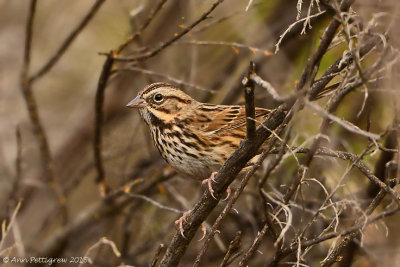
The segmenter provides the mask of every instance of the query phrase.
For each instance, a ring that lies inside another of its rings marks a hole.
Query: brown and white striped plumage
[[[144,88],[127,106],[139,109],[140,115],[149,126],[154,143],[164,159],[179,172],[201,180],[209,177],[212,172],[216,172],[239,145],[246,135],[246,119],[244,106],[234,105],[216,105],[198,102],[174,86],[163,83],[154,83]],[[261,108],[256,108],[256,119],[260,124],[269,114],[269,110]]]

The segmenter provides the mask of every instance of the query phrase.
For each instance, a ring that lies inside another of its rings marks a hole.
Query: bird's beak
[[[145,107],[145,102],[139,95],[137,96],[126,105],[127,107],[132,108],[141,108]]]

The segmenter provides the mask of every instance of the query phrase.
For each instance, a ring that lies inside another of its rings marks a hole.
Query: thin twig
[[[314,82],[310,90],[309,96],[310,100],[314,100],[319,95],[324,92],[324,89],[326,85],[346,67],[352,62],[353,58],[352,55],[346,59],[342,57],[335,61],[325,72],[322,77],[315,81]],[[360,57],[362,57],[369,53],[374,47],[382,41],[379,37],[374,35],[374,36],[370,37],[364,42],[359,50],[360,52]]]
[[[4,229],[2,226],[2,230],[0,244],[0,251],[2,251],[7,236],[10,231],[10,230],[14,223],[17,215],[20,209],[22,204],[22,200],[20,200],[17,204],[11,216],[8,224],[6,228]]]
[[[283,39],[293,28],[295,26],[299,23],[304,21],[309,20],[312,18],[317,17],[325,13],[327,11],[322,11],[317,13],[299,20],[297,20],[293,23],[281,34],[279,39],[277,43],[275,45],[275,54],[279,52],[279,48],[281,43]]]
[[[66,51],[74,40],[90,21],[94,16],[101,6],[106,0],[97,0],[93,5],[88,12],[81,21],[76,27],[69,35],[64,41],[54,54],[37,72],[30,77],[30,82],[33,82],[48,72],[58,61]]]
[[[250,77],[256,84],[266,89],[268,94],[273,98],[273,100],[277,102],[278,103],[282,103],[286,101],[287,99],[280,96],[272,85],[268,82],[264,80],[259,76],[255,73],[253,73]]]
[[[28,84],[27,78],[30,64],[31,56],[31,48],[32,40],[33,26],[36,9],[37,0],[31,0],[29,10],[27,22],[25,32],[25,38],[24,53],[22,70],[21,77],[23,83],[27,83]]]
[[[83,211],[72,221],[64,227],[55,232],[43,245],[41,250],[38,256],[45,257],[56,257],[61,253],[67,244],[70,236],[81,233],[87,228],[97,224],[100,218],[105,218],[117,213],[120,210],[132,203],[133,199],[126,195],[126,192],[132,190],[132,193],[141,195],[146,194],[151,190],[159,183],[171,178],[172,175],[165,176],[163,175],[152,177],[147,177],[146,180],[139,184],[133,182],[127,186],[124,186],[112,192],[88,208]],[[133,183],[133,188],[130,187]]]
[[[310,83],[310,85],[316,74],[321,60],[323,56],[326,52],[334,37],[338,28],[339,28],[340,24],[336,19],[333,19],[324,32],[321,38],[321,41],[319,46],[315,52],[310,59],[309,59],[300,79],[296,87],[297,90],[300,91],[304,88],[306,84]],[[342,11],[347,11],[351,5],[355,0],[344,0],[341,2],[340,9]]]
[[[39,115],[36,99],[32,91],[32,86],[28,77],[30,62],[31,48],[33,25],[37,0],[31,0],[26,28],[26,33],[24,51],[24,58],[22,70],[20,78],[20,86],[25,102],[33,129],[33,132],[39,146],[41,158],[42,168],[44,172],[45,179],[49,184],[51,188],[58,200],[62,213],[63,219],[65,220],[67,216],[65,204],[66,201],[61,190],[55,180],[53,159],[51,154],[47,137]]]
[[[147,59],[156,55],[169,46],[191,31],[192,29],[207,18],[217,6],[223,2],[225,0],[216,0],[210,8],[205,12],[195,21],[181,32],[169,40],[161,44],[161,45],[146,53],[141,55],[130,57],[124,57],[114,56],[113,58],[117,61],[138,61],[142,60]]]
[[[315,245],[330,239],[342,236],[345,236],[354,232],[357,232],[364,228],[367,225],[375,222],[384,218],[395,214],[400,211],[400,206],[398,207],[384,211],[374,216],[368,218],[362,223],[351,227],[347,229],[340,232],[333,232],[313,239],[307,240],[302,242],[302,248],[304,249]],[[288,247],[281,250],[274,260],[268,265],[272,266],[276,262],[282,259],[297,250],[297,241],[291,243]]]
[[[102,138],[103,112],[103,106],[105,89],[106,87],[108,78],[110,74],[111,68],[113,64],[113,59],[110,54],[106,59],[100,76],[96,92],[95,105],[94,135],[93,143],[95,164],[97,172],[97,176],[96,181],[100,186],[100,193],[102,197],[109,193],[110,189],[105,177],[105,172],[103,164],[102,147]]]
[[[136,71],[144,74],[151,75],[159,77],[161,77],[177,84],[190,87],[199,90],[211,93],[212,94],[216,93],[216,91],[214,90],[208,89],[192,83],[189,83],[171,76],[166,74],[161,73],[150,70],[137,67],[129,67],[125,68],[120,68],[115,71]]]
[[[167,1],[168,0],[160,0],[156,7],[150,12],[146,20],[145,21],[133,35],[129,36],[125,42],[123,43],[116,49],[117,53],[119,53],[123,51],[130,43],[140,36],[143,32],[150,24],[153,20],[157,14],[163,7]]]
[[[225,46],[229,47],[233,49],[235,53],[239,53],[239,49],[246,49],[250,50],[253,54],[255,54],[259,52],[266,56],[271,56],[274,54],[270,51],[265,49],[262,49],[244,44],[234,42],[216,41],[209,41],[189,40],[185,40],[183,41],[176,42],[172,45],[192,45],[213,46]]]
[[[140,199],[141,199],[159,208],[160,209],[164,210],[169,211],[180,214],[183,214],[185,211],[174,208],[167,206],[164,205],[144,195],[135,194],[131,193],[127,193],[129,197]]]
[[[394,201],[400,205],[400,194],[399,194],[373,174],[372,172],[363,162],[359,161],[358,156],[348,152],[337,151],[333,151],[326,148],[319,148],[315,153],[315,155],[321,155],[334,157],[339,158],[343,160],[348,160],[354,164],[368,179],[378,187],[383,190],[391,196]],[[295,149],[300,153],[309,153],[310,149]]]
[[[339,256],[345,247],[347,247],[350,242],[359,235],[359,231],[354,231],[354,232],[347,234],[340,243],[336,245],[334,249],[331,251],[327,257],[321,264],[322,267],[327,267],[333,265],[337,260]],[[367,216],[371,215],[372,213],[381,202],[386,194],[386,193],[382,188],[367,208],[365,212]],[[355,225],[362,225],[363,221],[363,217],[360,217],[357,221],[356,219]],[[360,229],[361,232],[364,228],[364,227]],[[396,183],[392,183],[393,186]]]
[[[9,202],[7,206],[7,213],[10,213],[10,209],[17,203],[17,197],[19,189],[20,184],[22,179],[22,144],[20,128],[19,126],[16,126],[16,130],[15,132],[16,136],[17,148],[15,163],[15,177],[12,183],[12,186],[9,195],[8,200],[9,198]]]
[[[89,255],[92,251],[97,250],[103,245],[108,245],[111,249],[114,255],[118,257],[122,256],[121,255],[116,245],[113,241],[106,238],[107,237],[102,237],[102,238],[89,248],[86,252],[84,256],[84,257],[88,259],[89,264],[93,265],[93,261],[89,256]],[[84,262],[81,262],[78,267],[79,267],[83,266]]]
[[[244,87],[245,102],[246,120],[246,129],[247,133],[246,136],[250,141],[254,139],[255,137],[256,126],[255,121],[255,114],[254,93],[254,82],[250,79],[251,75],[255,73],[255,66],[254,62],[250,62],[250,64],[247,76],[243,79],[242,83]]]
[[[232,256],[241,248],[242,244],[241,239],[242,231],[238,231],[235,236],[233,240],[230,243],[228,249],[220,266],[220,267],[224,267],[228,266],[229,263],[228,263]]]
[[[157,263],[158,262],[163,248],[164,248],[164,244],[160,244],[154,256],[152,261],[149,266],[150,267],[155,267]]]
[[[367,132],[354,125],[347,121],[341,119],[328,112],[323,109],[318,105],[310,102],[307,99],[305,102],[307,106],[308,106],[318,113],[332,121],[334,121],[345,129],[351,132],[371,139],[376,141],[380,139],[380,135]]]

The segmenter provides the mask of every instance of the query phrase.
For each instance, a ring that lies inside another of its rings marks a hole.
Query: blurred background
[[[244,103],[241,81],[252,59],[256,64],[257,74],[272,85],[282,97],[292,93],[309,58],[317,48],[321,37],[332,16],[328,11],[311,19],[303,34],[304,18],[309,10],[310,1],[249,1],[231,0],[222,2],[208,17],[187,34],[151,58],[138,62],[115,62],[105,92],[103,111],[102,151],[106,181],[112,190],[109,199],[100,195],[93,153],[96,90],[107,52],[117,48],[139,29],[161,2],[165,2],[144,31],[120,53],[125,57],[147,52],[172,38],[200,17],[215,2],[210,0],[167,0],[116,0],[102,1],[89,20],[49,71],[32,82],[31,86],[49,148],[56,186],[52,186],[44,173],[40,147],[34,132],[21,88],[26,24],[29,10],[29,1],[0,0],[0,216],[3,223],[0,256],[90,257],[94,266],[148,266],[161,243],[167,245],[176,231],[174,222],[180,215],[164,207],[187,211],[194,205],[205,188],[198,182],[179,175],[163,161],[153,145],[147,127],[136,112],[124,107],[141,89],[152,82],[163,81],[177,85],[199,101],[220,104]],[[382,45],[375,48],[361,64],[362,69],[368,69],[382,57],[382,67],[374,71],[382,76],[381,82],[357,88],[342,101],[335,115],[367,131],[382,135],[379,144],[390,149],[385,151],[371,148],[362,160],[378,177],[377,166],[383,166],[383,173],[393,173],[390,178],[398,177],[395,166],[398,161],[398,142],[400,138],[395,121],[399,122],[399,71],[398,50],[400,31],[399,1],[395,0],[362,0],[352,4],[352,22],[358,26],[351,29],[352,42],[347,42],[343,30],[339,30],[335,45],[324,55],[317,75],[317,79],[348,50],[362,44],[363,37],[371,32],[384,36],[388,48],[383,56]],[[340,183],[332,203],[340,217],[333,232],[346,229],[360,217],[360,205],[371,198],[362,194],[370,187],[368,179],[348,162],[337,159],[318,157],[312,163],[304,183],[293,201],[294,224],[286,235],[285,245],[307,224],[312,213],[322,205],[326,196],[321,186],[311,179],[319,180],[330,192]],[[33,24],[31,60],[27,77],[38,72],[56,52],[91,9],[96,1],[38,0]],[[201,266],[219,266],[236,232],[242,230],[242,253],[248,249],[263,224],[263,210],[257,188],[257,181],[274,155],[270,155],[251,180],[229,216],[212,242]],[[400,262],[400,247],[399,213],[365,227],[363,237],[353,244],[353,253],[342,266],[394,266]],[[288,145],[308,147],[319,132],[322,116],[306,106],[293,117]],[[323,143],[327,147],[360,155],[370,143],[368,139],[348,131],[336,124],[332,124]],[[296,159],[288,154],[271,175],[266,186],[266,191],[279,195],[297,171]],[[317,266],[326,256],[334,238],[303,251],[301,266]],[[267,234],[248,266],[264,266],[271,261],[276,249],[272,237]],[[336,214],[329,206],[311,227],[308,238],[317,237]],[[202,245],[200,231],[191,244],[181,262],[181,266],[191,266]],[[271,108],[278,106],[263,87],[256,86],[256,106]],[[221,203],[206,221],[211,225],[225,205]],[[311,15],[328,9],[312,0]],[[378,208],[377,213],[390,206],[391,198],[387,197]],[[280,263],[296,264],[295,253]],[[277,54],[275,45],[290,25],[294,26],[282,38]],[[65,199],[65,204],[54,192],[53,187],[58,188]],[[339,82],[347,76],[342,72],[331,83]],[[317,101],[324,109],[329,97]],[[21,266],[10,262],[7,266]]]

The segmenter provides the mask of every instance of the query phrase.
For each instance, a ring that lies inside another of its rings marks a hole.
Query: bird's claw
[[[178,219],[175,221],[175,225],[177,225],[179,229],[182,236],[183,237],[186,239],[185,234],[184,236],[183,222],[186,221],[187,216],[190,214],[191,210],[187,210],[189,211],[184,212],[182,216]]]
[[[206,227],[204,223],[201,224],[201,229],[203,234],[202,237],[197,241],[200,241],[204,239],[206,235],[207,231],[206,232]]]
[[[227,196],[222,200],[224,201],[228,199],[230,197],[231,193],[231,188],[228,186],[226,190]]]
[[[212,182],[215,182],[215,177],[217,173],[218,172],[213,172],[209,178],[203,180],[202,183],[203,184],[207,184],[211,195],[214,199],[218,199],[214,196],[214,191],[212,187]]]
[[[216,182],[215,179],[217,172],[213,172],[209,178],[203,180],[202,183],[203,184],[207,184],[211,195],[214,199],[218,199],[214,196],[214,192],[215,192],[212,187],[212,182]],[[226,188],[227,196],[222,200],[224,201],[228,199],[230,197],[231,191],[230,187],[228,186],[227,190]]]

